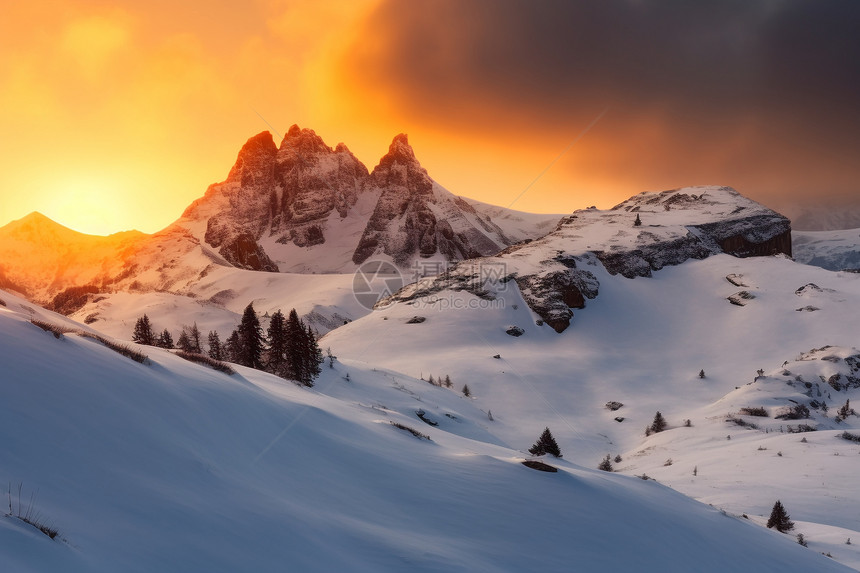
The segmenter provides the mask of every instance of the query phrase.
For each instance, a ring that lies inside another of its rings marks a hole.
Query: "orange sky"
[[[755,198],[779,199],[781,180],[773,176],[816,152],[817,161],[809,177],[831,174],[823,192],[851,193],[853,147],[844,145],[842,154],[811,147],[814,136],[739,108],[729,129],[718,115],[680,110],[657,97],[641,98],[632,106],[625,87],[609,83],[572,84],[540,55],[527,54],[505,30],[504,9],[491,29],[481,24],[488,16],[478,12],[481,2],[394,3],[383,0],[252,0],[247,2],[81,1],[35,5],[30,1],[6,0],[0,30],[0,226],[36,210],[78,231],[103,234],[134,228],[151,233],[172,222],[210,184],[224,179],[245,139],[267,128],[279,138],[293,123],[316,130],[331,147],[342,141],[372,170],[396,133],[407,132],[417,155],[432,177],[453,192],[507,207],[605,109],[607,114],[513,205],[516,209],[560,213],[592,205],[607,207],[639,191],[693,184],[728,184]],[[576,47],[562,47],[564,59],[575,59]],[[504,44],[496,44],[493,29],[504,35]],[[559,52],[558,46],[546,45],[547,55]],[[452,9],[465,11],[462,18],[452,18]]]

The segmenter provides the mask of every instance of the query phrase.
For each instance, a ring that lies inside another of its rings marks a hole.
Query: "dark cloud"
[[[584,1],[568,0],[438,0],[431,2],[400,2],[392,0],[384,2],[368,23],[364,43],[354,46],[347,60],[354,79],[366,90],[378,90],[394,101],[400,111],[451,128],[489,131],[513,125],[536,132],[585,124],[607,105],[612,110],[601,126],[604,136],[617,141],[619,162],[635,156],[634,150],[625,147],[624,132],[636,123],[658,121],[660,128],[653,144],[678,148],[678,159],[688,163],[693,152],[711,155],[705,163],[734,164],[735,175],[760,169],[792,166],[787,173],[774,173],[774,188],[794,177],[796,193],[800,193],[801,167],[817,177],[830,173],[830,192],[855,193],[860,171],[860,121],[860,2],[827,0],[781,2],[776,0],[675,1],[619,0]],[[717,148],[730,141],[736,146],[736,154]],[[661,169],[672,169],[672,157],[663,157]],[[647,146],[646,135],[634,143]]]

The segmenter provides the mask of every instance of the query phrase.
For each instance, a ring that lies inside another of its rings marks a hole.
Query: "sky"
[[[850,0],[649,1],[645,0],[430,0],[418,2],[359,0],[134,1],[130,0],[45,2],[5,0],[0,31],[0,226],[36,210],[73,229],[98,235],[130,229],[154,232],[168,225],[211,184],[224,180],[244,141],[267,129],[279,140],[292,124],[314,129],[331,147],[342,141],[372,170],[396,134],[407,133],[420,161],[436,181],[457,194],[524,211],[562,213],[594,205],[605,209],[636,193],[701,184],[731,185],[747,196],[776,208],[791,204],[860,203],[860,3]]]

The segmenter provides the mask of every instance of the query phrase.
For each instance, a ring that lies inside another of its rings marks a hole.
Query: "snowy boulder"
[[[518,337],[523,335],[525,331],[521,328],[517,326],[509,326],[511,327],[507,328],[506,333],[507,334],[514,337]]]
[[[740,291],[728,297],[727,296],[727,300],[734,305],[739,306],[745,306],[747,303],[747,301],[755,299],[755,295],[747,291]]]

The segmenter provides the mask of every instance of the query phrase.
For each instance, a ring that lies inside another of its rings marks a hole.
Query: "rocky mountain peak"
[[[239,152],[235,163],[228,175],[227,182],[238,182],[243,185],[247,185],[261,179],[265,179],[271,168],[271,163],[278,150],[274,142],[272,135],[269,131],[264,131],[248,139]]]
[[[389,176],[393,170],[397,167],[403,168],[410,172],[427,177],[427,173],[421,166],[415,155],[414,150],[408,142],[408,138],[406,134],[400,134],[395,136],[389,147],[388,153],[381,158],[378,165],[374,168],[373,173],[375,174],[379,173],[382,178]]]
[[[312,129],[303,129],[294,123],[290,128],[284,137],[281,143],[279,155],[294,154],[311,155],[332,153],[332,148],[325,144],[321,137],[315,133]]]

